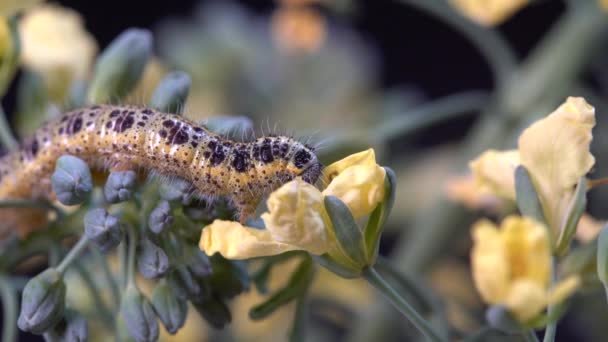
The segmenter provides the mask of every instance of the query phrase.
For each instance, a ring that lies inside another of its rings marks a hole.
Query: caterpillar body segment
[[[70,154],[81,158],[93,168],[114,170],[141,169],[168,177],[180,177],[190,182],[198,195],[208,199],[224,196],[230,199],[236,207],[242,222],[251,215],[262,198],[286,182],[298,176],[311,183],[316,181],[321,171],[321,165],[312,149],[293,139],[285,136],[265,136],[250,142],[238,142],[226,139],[183,117],[146,108],[104,105],[78,109],[45,124],[31,137],[23,142],[18,150],[0,158],[0,200],[15,199],[54,199],[50,179],[56,161],[61,155]],[[17,228],[19,220],[14,218],[0,223],[0,238],[3,230]],[[0,209],[0,215],[9,217],[8,209]]]

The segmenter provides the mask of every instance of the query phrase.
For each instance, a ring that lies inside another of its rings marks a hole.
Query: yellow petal
[[[520,9],[528,4],[529,0],[450,0],[451,5],[461,12],[464,15],[481,25],[488,26],[498,25],[513,15]]]
[[[560,303],[569,297],[580,287],[581,283],[581,278],[577,275],[571,275],[557,284],[553,288],[549,294],[548,300],[549,304],[555,304]]]
[[[354,217],[357,218],[370,214],[384,198],[385,192],[385,170],[376,163],[373,154],[373,150],[367,150],[365,156],[341,171],[333,178],[327,187],[323,192],[323,196],[335,196],[341,199],[349,208]],[[352,156],[362,157],[361,154]],[[340,168],[342,164],[334,169]]]
[[[336,162],[335,162],[328,166],[323,170],[323,183],[327,185],[338,175],[346,169],[353,166],[358,165],[371,165],[376,164],[375,153],[373,149],[368,149],[368,150],[353,154]]]
[[[588,243],[594,240],[599,234],[599,233],[606,223],[605,221],[597,220],[588,214],[584,213],[581,217],[578,223],[576,231],[576,236],[577,240],[583,243]]]
[[[261,215],[268,231],[274,240],[296,246],[313,254],[324,254],[329,248],[330,241],[324,217],[326,216],[324,209],[323,197],[317,188],[299,178],[285,184],[271,194],[267,202],[268,212]]]
[[[589,172],[595,161],[589,150],[592,135],[591,131],[595,124],[595,110],[583,98],[569,97],[566,102],[545,118],[534,123],[522,133],[519,139],[519,147],[521,162],[528,170],[535,185],[547,222],[553,231],[557,233],[573,195],[574,189],[580,178]]]
[[[500,233],[492,222],[484,219],[478,222],[474,225],[472,234],[474,243],[471,254],[471,259],[473,278],[477,289],[484,301],[491,304],[496,304],[504,302],[509,289],[509,266],[507,263],[506,251]]]
[[[547,228],[543,225],[531,219],[517,216],[510,216],[505,219],[501,226],[502,239],[505,244],[511,279],[526,279],[538,284],[542,288],[548,287],[551,265],[551,256],[549,239]]]
[[[540,284],[524,279],[514,282],[510,290],[508,297],[504,304],[515,316],[519,321],[524,322],[532,318],[541,312],[547,306],[547,296],[546,289],[538,285]]]
[[[218,252],[228,259],[246,259],[256,257],[275,255],[285,252],[300,249],[296,246],[279,242],[274,239],[268,230],[262,230],[246,227],[237,222],[231,221],[215,220],[212,224],[205,227],[202,232],[199,244],[199,248],[209,255]]]
[[[502,151],[488,150],[474,160],[469,163],[470,169],[472,170],[475,183],[480,192],[497,196],[511,200],[515,200],[515,186],[514,175],[515,169],[520,163],[520,153],[516,150]]]
[[[453,176],[447,179],[443,189],[446,197],[451,201],[462,204],[462,205],[471,210],[477,210],[481,209],[496,213],[503,209],[506,203],[496,195],[480,191],[471,173],[467,175],[457,176]]]

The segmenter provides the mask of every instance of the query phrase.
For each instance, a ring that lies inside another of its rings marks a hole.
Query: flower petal
[[[515,200],[515,187],[514,172],[516,168],[520,163],[520,153],[516,150],[503,151],[489,150],[480,155],[476,160],[471,161],[469,165],[472,171],[476,186],[483,193],[495,195],[510,200]]]
[[[563,301],[569,297],[580,287],[581,283],[581,279],[579,275],[572,275],[561,281],[552,288],[549,294],[548,301],[551,304],[555,304],[559,303]]]
[[[338,173],[332,180],[323,192],[323,196],[335,196],[341,199],[349,208],[354,217],[357,218],[370,214],[380,202],[384,199],[385,189],[385,178],[386,174],[385,170],[376,163],[373,154],[373,150],[367,150],[372,152],[366,154],[362,159]]]
[[[521,322],[525,322],[541,312],[547,305],[547,296],[546,289],[542,287],[537,283],[526,279],[522,279],[515,282],[510,289],[508,297],[504,304],[516,317]]]
[[[292,181],[285,184],[271,194],[267,202],[268,212],[261,215],[268,231],[274,240],[296,246],[313,254],[321,255],[329,249],[328,221],[323,204],[323,195],[314,186],[304,181],[300,177]]]
[[[333,163],[325,168],[323,172],[323,184],[327,185],[337,176],[346,169],[352,166],[359,165],[372,165],[376,164],[375,153],[373,149],[368,149],[368,150],[353,154],[336,162]]]
[[[449,0],[452,6],[459,10],[464,15],[481,25],[488,26],[498,25],[516,13],[520,9],[528,4],[529,0]]]
[[[503,303],[507,295],[509,287],[509,265],[507,264],[506,251],[501,236],[500,232],[494,224],[487,220],[482,220],[474,225],[472,234],[473,234],[474,245],[471,254],[471,259],[473,278],[477,288],[484,301],[491,304]]]
[[[572,197],[574,189],[580,178],[587,174],[596,161],[589,151],[592,135],[591,131],[595,124],[595,110],[583,98],[569,97],[566,102],[545,118],[534,123],[522,133],[519,139],[519,147],[521,162],[529,171],[539,196],[547,222],[553,231],[557,232],[565,215]]]
[[[212,224],[205,227],[202,232],[199,244],[199,248],[209,255],[218,252],[228,259],[246,259],[256,257],[275,255],[288,251],[301,249],[297,246],[275,241],[268,230],[262,230],[246,227],[237,222],[220,220],[215,220]]]

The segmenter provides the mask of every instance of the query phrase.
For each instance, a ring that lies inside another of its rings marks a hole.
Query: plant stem
[[[127,287],[135,284],[134,276],[135,270],[136,249],[137,245],[137,234],[136,230],[133,226],[129,225],[127,229],[128,235],[128,248],[127,271]]]
[[[543,342],[553,342],[555,338],[557,325],[557,318],[549,320],[549,321],[546,327],[545,332],[543,339]],[[550,275],[551,282],[550,280],[550,287],[553,287],[556,281],[556,261],[554,256],[551,266]],[[547,316],[552,317],[554,312],[556,308],[556,304],[549,304],[547,310]]]
[[[364,280],[365,279],[373,286],[377,289],[405,316],[425,335],[428,340],[433,341],[442,341],[441,337],[433,329],[426,320],[424,320],[416,310],[394,290],[392,286],[386,282],[378,272],[373,267],[369,267],[362,272]]]
[[[95,303],[96,311],[100,316],[107,327],[112,327],[114,319],[111,311],[109,310],[100,294],[101,292],[95,282],[91,274],[83,264],[78,260],[75,263],[75,268],[84,282],[87,286],[94,302]]]
[[[83,235],[76,244],[72,248],[57,267],[57,271],[62,274],[66,271],[69,266],[81,253],[88,245],[88,239]]]
[[[530,330],[522,334],[523,339],[527,342],[537,342],[539,341],[534,330]]]
[[[12,342],[17,341],[17,332],[15,328],[17,325],[17,310],[18,305],[17,300],[17,296],[12,286],[9,278],[5,275],[0,275],[0,296],[2,300],[3,310],[3,318],[2,341],[5,342]]]
[[[121,298],[120,297],[120,291],[115,278],[110,269],[108,263],[106,259],[101,252],[97,249],[92,249],[93,256],[101,267],[108,286],[109,286],[111,291],[115,308],[119,308]]]
[[[306,294],[303,294],[296,299],[296,308],[294,317],[294,321],[289,336],[289,342],[304,342],[306,334],[308,309],[307,306]]]

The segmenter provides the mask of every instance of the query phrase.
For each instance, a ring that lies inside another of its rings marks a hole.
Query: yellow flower
[[[549,237],[546,228],[541,224],[530,219],[516,216],[510,216],[503,221],[500,228],[496,227],[493,223],[487,220],[481,220],[473,226],[473,238],[474,244],[471,254],[472,271],[475,284],[482,298],[486,303],[504,305],[519,320],[523,322],[531,319],[538,314],[549,304],[561,302],[570,295],[578,288],[580,280],[577,276],[572,276],[565,279],[551,289],[549,287],[551,264],[551,255]]]
[[[529,0],[449,0],[452,6],[462,13],[465,16],[481,25],[488,26],[492,26],[497,25],[503,22],[529,3]]]
[[[24,66],[43,75],[51,96],[57,101],[62,101],[71,82],[76,79],[85,79],[88,75],[97,50],[95,39],[85,30],[80,14],[70,9],[56,5],[45,4],[28,11],[20,22],[19,29],[23,47],[22,56],[22,62]]]
[[[468,174],[469,175],[455,176],[447,179],[443,189],[446,197],[451,201],[462,204],[467,208],[471,210],[477,210],[482,209],[491,212],[499,212],[506,207],[504,200],[492,193],[487,193],[479,191],[472,174]]]
[[[315,255],[338,253],[340,249],[330,220],[324,206],[324,196],[337,196],[347,205],[355,219],[369,215],[384,198],[385,170],[376,164],[373,150],[371,149],[346,158],[331,165],[327,169],[325,179],[329,180],[327,188],[323,192],[299,178],[285,184],[270,195],[267,202],[268,212],[261,215],[267,229],[262,230],[243,226],[237,222],[217,220],[203,229],[199,245],[201,249],[210,255],[217,252],[230,259],[243,259],[255,257],[274,255],[293,250],[304,250]]]
[[[491,193],[511,200],[515,200],[514,177],[514,168],[520,163],[527,169],[538,193],[545,217],[550,228],[557,233],[560,228],[574,194],[575,187],[581,177],[585,176],[596,161],[589,151],[592,135],[591,131],[595,123],[595,111],[583,98],[569,97],[563,104],[547,117],[534,123],[521,134],[518,144],[518,150],[504,152],[488,151],[469,164],[472,170],[480,191]]]
[[[42,0],[2,0],[0,3],[0,15],[7,17],[14,15],[23,10],[31,8],[38,4],[42,2]]]

